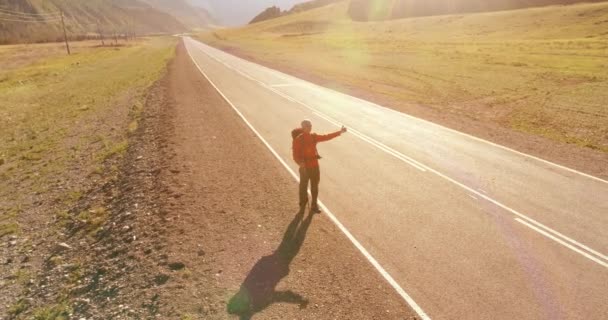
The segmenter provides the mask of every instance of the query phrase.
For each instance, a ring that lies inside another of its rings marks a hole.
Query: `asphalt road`
[[[608,319],[608,182],[438,125],[324,88],[241,59],[188,38],[183,38],[189,53],[204,74],[293,172],[297,168],[291,159],[291,130],[307,117],[313,121],[313,131],[321,133],[336,131],[342,123],[351,130],[348,134],[320,145],[322,179],[320,197],[332,217],[385,277],[422,316],[434,319]]]

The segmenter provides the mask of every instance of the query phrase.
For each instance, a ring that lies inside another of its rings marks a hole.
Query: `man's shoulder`
[[[300,134],[296,136],[293,140],[294,144],[296,142],[300,142],[304,140],[305,140],[305,135],[304,133],[300,133]]]

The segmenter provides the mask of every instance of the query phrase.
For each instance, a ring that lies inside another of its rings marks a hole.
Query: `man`
[[[348,130],[344,127],[339,131],[325,135],[319,135],[315,133],[311,133],[312,129],[312,123],[308,119],[301,122],[301,128],[297,129],[292,132],[293,140],[292,151],[293,149],[293,159],[299,166],[300,181],[299,188],[299,204],[302,209],[306,205],[308,200],[307,192],[309,180],[312,197],[311,212],[316,213],[320,213],[317,202],[318,194],[318,186],[320,181],[319,156],[316,147],[317,143],[327,141],[339,136]]]

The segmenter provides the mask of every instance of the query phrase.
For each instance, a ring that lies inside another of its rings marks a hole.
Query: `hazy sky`
[[[307,1],[305,0],[188,0],[192,3],[208,9],[221,23],[233,26],[247,23],[255,16],[268,7],[275,5],[280,7],[284,10],[289,9],[295,4]]]

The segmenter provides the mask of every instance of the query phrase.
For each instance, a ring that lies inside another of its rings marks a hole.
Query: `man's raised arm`
[[[343,126],[341,129],[341,130],[325,135],[316,135],[316,141],[318,142],[322,142],[330,140],[335,138],[339,136],[343,133],[347,132],[347,129]]]

